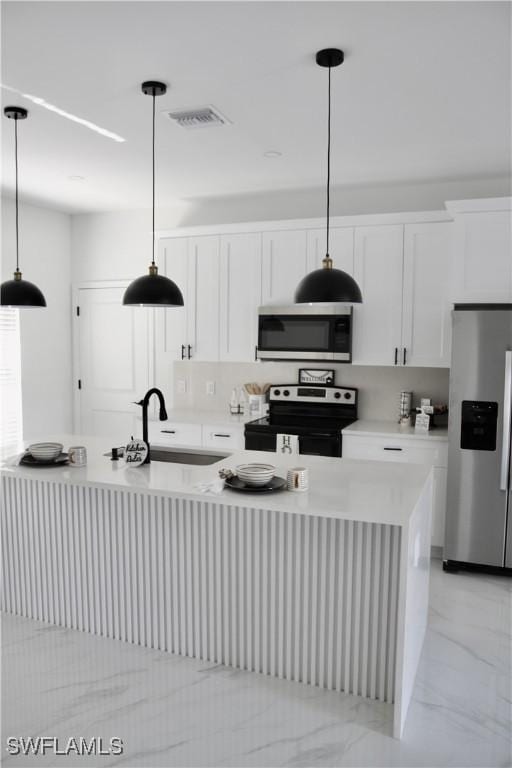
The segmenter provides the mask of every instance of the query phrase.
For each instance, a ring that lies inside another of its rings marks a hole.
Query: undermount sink
[[[213,464],[229,456],[229,454],[223,453],[216,453],[202,452],[162,448],[150,448],[151,461],[198,465],[204,466]]]
[[[217,452],[213,453],[206,450],[180,449],[176,449],[164,447],[150,447],[150,453],[151,461],[184,464],[202,466],[206,466],[211,465],[228,457],[231,453],[221,453]],[[124,447],[117,448],[119,458],[122,458],[124,454]],[[104,456],[111,456],[111,452],[106,452]]]

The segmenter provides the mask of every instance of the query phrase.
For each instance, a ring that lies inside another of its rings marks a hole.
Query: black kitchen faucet
[[[148,448],[147,456],[144,463],[148,463],[151,461],[150,454],[150,447],[148,437],[148,418],[147,414],[149,401],[152,395],[156,394],[159,400],[160,407],[159,416],[160,421],[164,421],[168,419],[167,410],[166,412],[164,396],[159,388],[151,388],[145,395],[143,399],[135,404],[142,406],[143,437],[143,441],[147,444]]]

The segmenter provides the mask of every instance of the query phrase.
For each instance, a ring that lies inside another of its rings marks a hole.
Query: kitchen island
[[[2,610],[12,613],[158,649],[388,702],[394,705],[394,736],[401,737],[427,620],[432,481],[429,467],[321,457],[275,457],[278,475],[286,476],[286,468],[299,464],[310,468],[309,492],[237,493],[226,488],[217,494],[203,494],[199,487],[218,476],[218,469],[250,461],[274,461],[269,453],[239,451],[208,467],[156,462],[134,469],[103,455],[111,446],[103,439],[71,435],[54,437],[65,445],[87,445],[89,462],[85,468],[6,466],[2,467]]]

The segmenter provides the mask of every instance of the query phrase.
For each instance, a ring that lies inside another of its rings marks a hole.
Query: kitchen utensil
[[[251,486],[259,486],[264,485],[270,481],[275,474],[276,467],[269,464],[257,463],[252,464],[244,464],[236,466],[236,474],[243,482]]]
[[[399,398],[399,418],[398,420],[400,424],[406,423],[409,421],[411,410],[412,396],[412,392],[406,391],[401,391]]]
[[[49,442],[39,443],[29,445],[27,450],[35,459],[48,461],[57,458],[62,453],[63,445],[59,443]]]
[[[266,400],[266,396],[263,394],[249,394],[249,413],[251,417],[255,419],[264,416],[264,408]]]
[[[234,387],[232,390],[229,403],[229,408],[231,415],[238,414],[239,410],[239,400],[236,388]]]
[[[286,486],[286,479],[275,475],[266,485],[252,486],[245,483],[237,476],[225,479],[225,486],[233,490],[243,492],[263,492],[261,493],[283,490]]]

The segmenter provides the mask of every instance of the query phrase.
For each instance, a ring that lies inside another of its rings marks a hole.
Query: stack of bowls
[[[262,486],[268,484],[275,474],[275,466],[269,464],[257,463],[250,464],[244,464],[236,466],[236,474],[240,480],[250,486]]]
[[[27,450],[31,454],[33,458],[39,461],[45,461],[49,462],[57,458],[63,452],[63,445],[58,443],[47,442],[45,443],[39,443],[30,445]]]

